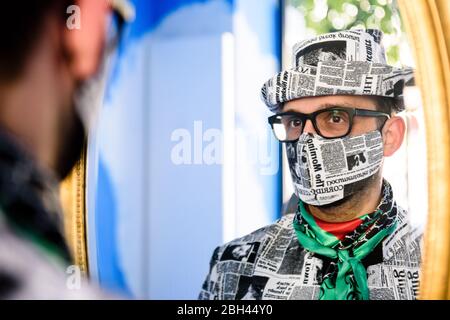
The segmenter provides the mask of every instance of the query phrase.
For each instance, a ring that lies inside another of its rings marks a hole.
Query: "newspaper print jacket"
[[[305,300],[318,298],[321,283],[322,271],[326,269],[327,260],[303,249],[299,244],[293,226],[294,214],[289,214],[284,216],[275,223],[219,247],[214,251],[210,264],[210,270],[203,285],[198,299],[207,300],[219,299],[223,300],[298,299]],[[403,300],[416,299],[418,295],[420,258],[421,254],[420,246],[422,233],[418,228],[411,228],[406,211],[398,207],[398,225],[395,231],[385,239],[362,261],[367,271],[370,300],[387,300],[396,299]]]

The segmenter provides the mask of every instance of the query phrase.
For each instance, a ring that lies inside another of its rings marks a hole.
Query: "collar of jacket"
[[[0,213],[3,217],[3,222],[19,236],[25,238],[52,256],[65,263],[69,263],[70,255],[61,231],[63,226],[62,221],[62,213],[59,202],[57,181],[51,174],[40,168],[10,135],[0,129]]]

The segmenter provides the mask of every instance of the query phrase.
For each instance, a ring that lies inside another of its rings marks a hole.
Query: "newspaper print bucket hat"
[[[279,73],[264,84],[261,90],[261,97],[270,110],[275,113],[281,110],[282,103],[299,98],[306,97],[332,95],[371,95],[396,98],[402,100],[404,87],[413,84],[414,80],[413,69],[408,67],[404,68],[396,68],[387,64],[384,47],[380,44],[383,33],[375,28],[365,30],[352,30],[336,32],[321,35],[298,43],[293,47],[293,68]]]

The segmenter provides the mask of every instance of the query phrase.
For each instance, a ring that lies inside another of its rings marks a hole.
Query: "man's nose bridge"
[[[312,133],[316,134],[316,132],[311,119],[307,119],[304,126],[303,131],[303,133]]]

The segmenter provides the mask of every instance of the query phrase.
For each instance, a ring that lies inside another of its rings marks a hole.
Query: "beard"
[[[331,216],[339,216],[338,212],[345,212],[359,206],[363,202],[368,198],[369,194],[381,179],[381,173],[382,171],[381,168],[373,175],[361,180],[345,186],[344,191],[345,195],[343,199],[321,206],[313,206],[315,207],[325,214],[329,214]]]
[[[60,121],[61,125],[60,130],[59,146],[58,150],[55,170],[57,175],[60,180],[64,180],[69,174],[77,162],[81,157],[86,141],[86,132],[80,118],[72,104],[70,115],[65,120],[67,121]]]
[[[87,136],[87,129],[91,123],[90,115],[95,114],[95,107],[99,102],[99,98],[103,93],[102,89],[104,78],[104,72],[100,72],[89,79],[78,82],[76,87],[70,100],[66,102],[65,114],[61,116],[59,123],[60,123],[59,131],[61,134],[59,141],[59,145],[57,157],[56,172],[61,180],[67,177],[81,156],[86,144]]]

